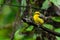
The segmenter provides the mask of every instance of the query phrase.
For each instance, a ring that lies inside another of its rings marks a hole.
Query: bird
[[[40,17],[41,13],[39,11],[35,11],[33,17],[34,22],[37,24],[38,24],[42,25],[44,22],[45,21],[41,18]]]

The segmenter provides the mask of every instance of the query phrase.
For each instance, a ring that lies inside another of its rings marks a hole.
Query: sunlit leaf
[[[60,6],[60,0],[50,0],[52,3],[58,7]]]
[[[37,36],[35,33],[33,36],[33,40],[36,40]]]
[[[34,27],[35,26],[30,26],[25,30],[28,31],[32,31],[32,30]]]
[[[49,2],[49,0],[45,0],[45,2],[43,4],[41,9],[45,9],[46,10],[50,7]]]
[[[60,28],[57,28],[53,31],[60,33]]]
[[[19,27],[20,31],[21,32],[25,32],[26,27],[28,27],[28,24],[24,22],[19,26],[20,28]]]
[[[20,40],[24,38],[24,35],[20,34],[18,33],[20,33],[20,29],[15,32],[15,37],[14,35],[15,40]]]
[[[60,40],[60,37],[56,36],[56,40]]]
[[[53,25],[49,24],[43,24],[43,26],[51,30],[53,30]]]
[[[52,20],[58,22],[60,22],[60,17],[52,17]]]
[[[30,36],[22,34],[19,34],[19,31],[16,31],[15,36],[14,35],[15,40],[36,40],[37,36],[36,34]]]

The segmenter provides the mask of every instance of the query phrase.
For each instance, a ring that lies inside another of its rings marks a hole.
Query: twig
[[[15,7],[22,7],[27,8],[25,7],[29,8],[31,7],[29,6],[24,6],[20,5],[10,4],[0,4],[1,5],[7,5]],[[42,10],[36,7],[34,7],[32,6],[31,8],[37,10]]]

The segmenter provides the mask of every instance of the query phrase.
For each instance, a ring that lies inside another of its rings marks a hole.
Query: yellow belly
[[[38,24],[43,24],[44,22],[44,20],[40,18],[36,15],[33,17],[35,23]]]

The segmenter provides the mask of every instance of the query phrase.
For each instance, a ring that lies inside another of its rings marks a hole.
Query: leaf
[[[37,36],[36,34],[28,35],[30,36],[26,35],[20,33],[20,29],[18,29],[15,33],[14,39],[17,40],[36,40]]]
[[[50,0],[54,5],[55,10],[57,15],[59,15],[60,17],[60,0]]]
[[[25,30],[28,26],[28,24],[24,22],[20,25],[19,24],[20,29],[19,27],[20,31],[21,32],[25,32]]]
[[[60,40],[60,37],[56,36],[56,40]]]
[[[34,27],[35,26],[30,26],[25,30],[28,31],[32,31],[32,30]]]
[[[26,6],[27,4],[26,5],[26,0],[22,0],[21,3],[22,6]]]
[[[14,37],[15,40],[20,40],[24,38],[24,35],[20,34],[18,33],[20,33],[20,29],[16,31]]]
[[[15,32],[14,39],[17,40],[36,40],[37,37],[36,34],[29,35],[29,36],[21,33],[21,31],[20,33],[21,29],[19,29]]]
[[[54,21],[59,22],[60,22],[60,17],[52,17],[51,19]]]
[[[52,3],[58,7],[60,6],[60,0],[50,0]]]
[[[31,2],[29,3],[34,4],[34,1],[32,0],[29,1]]]
[[[49,24],[43,24],[43,26],[51,30],[53,30],[53,25]]]
[[[60,28],[57,28],[53,31],[60,33]]]
[[[45,2],[43,4],[41,9],[45,9],[46,10],[50,7],[49,2],[49,0],[45,0]]]
[[[34,34],[29,36],[27,35],[21,40],[36,40],[37,36],[38,35]]]

